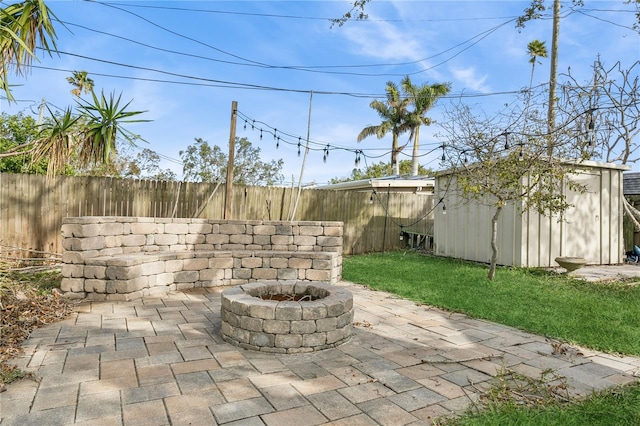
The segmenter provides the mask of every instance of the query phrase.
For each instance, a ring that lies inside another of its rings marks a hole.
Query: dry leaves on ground
[[[58,270],[42,272],[42,268],[11,268],[4,263],[0,269],[0,374],[0,379],[16,369],[6,361],[21,354],[21,345],[34,329],[39,327],[65,318],[73,312],[73,305],[61,297],[58,292],[49,288],[57,283],[58,288],[60,277]]]

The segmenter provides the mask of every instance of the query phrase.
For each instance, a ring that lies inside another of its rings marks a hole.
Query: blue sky
[[[350,8],[348,1],[127,1],[97,2],[48,0],[48,5],[65,26],[57,25],[59,56],[41,56],[26,80],[12,75],[13,93],[19,103],[10,105],[0,97],[0,112],[37,114],[42,97],[55,109],[75,105],[66,79],[73,70],[86,70],[99,91],[121,93],[134,110],[147,110],[143,117],[153,121],[128,127],[149,142],[139,146],[152,149],[164,158],[162,165],[181,174],[180,153],[198,137],[227,150],[232,101],[238,101],[237,137],[246,137],[260,149],[263,160],[283,159],[286,184],[299,180],[302,162],[296,143],[306,141],[311,91],[310,147],[302,182],[323,184],[335,177],[346,177],[354,167],[355,149],[364,151],[360,166],[389,160],[390,136],[381,140],[371,138],[357,144],[356,137],[362,128],[380,122],[376,113],[368,106],[372,99],[384,97],[386,81],[399,82],[407,74],[415,84],[451,82],[451,99],[444,99],[428,114],[437,121],[446,102],[463,100],[491,114],[501,105],[514,101],[517,91],[529,85],[531,67],[525,46],[536,38],[551,46],[551,13],[518,32],[513,21],[526,8],[528,1],[372,1],[367,8],[369,20],[331,27],[330,19],[339,17]],[[559,72],[570,70],[581,81],[589,81],[597,54],[607,66],[619,61],[628,66],[640,58],[640,36],[630,28],[634,21],[632,7],[620,1],[585,0],[585,6],[571,11],[571,3],[564,3],[560,34]],[[421,130],[421,165],[437,169],[441,152],[437,124]],[[537,66],[533,84],[549,82],[549,59]],[[278,149],[273,134],[281,137]],[[329,155],[322,161],[328,144]],[[244,118],[250,120],[245,131]]]

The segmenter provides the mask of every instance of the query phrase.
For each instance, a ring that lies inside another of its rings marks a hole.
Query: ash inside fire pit
[[[259,297],[264,300],[288,301],[312,301],[317,300],[320,298],[309,295],[289,294],[266,294]]]
[[[352,333],[353,311],[353,296],[347,289],[323,283],[297,282],[286,283],[276,282],[271,283],[257,282],[227,289],[222,292],[222,305],[221,309],[222,323],[221,329],[223,340],[244,348],[268,352],[285,353],[309,352],[334,347],[349,340]]]

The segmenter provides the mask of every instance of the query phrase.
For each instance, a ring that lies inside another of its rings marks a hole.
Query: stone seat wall
[[[341,280],[342,260],[342,222],[227,221],[200,219],[167,219],[116,217],[81,217],[65,219],[62,227],[64,254],[62,289],[69,298],[89,298],[95,300],[130,300],[147,295],[196,287],[245,284],[250,282],[276,280],[319,281],[334,284]]]

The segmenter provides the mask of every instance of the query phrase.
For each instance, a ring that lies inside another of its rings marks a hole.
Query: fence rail
[[[8,258],[45,256],[49,253],[62,254],[60,230],[63,217],[86,216],[127,216],[188,218],[193,217],[220,219],[224,218],[225,185],[214,184],[91,177],[57,177],[51,178],[35,175],[0,173],[0,257]],[[294,220],[344,221],[344,254],[357,254],[402,248],[407,242],[400,239],[401,230],[432,235],[434,196],[404,192],[377,192],[373,197],[371,191],[356,192],[312,189],[305,189],[301,193]],[[274,187],[249,187],[233,185],[231,219],[248,220],[287,220],[293,209],[298,188]]]

